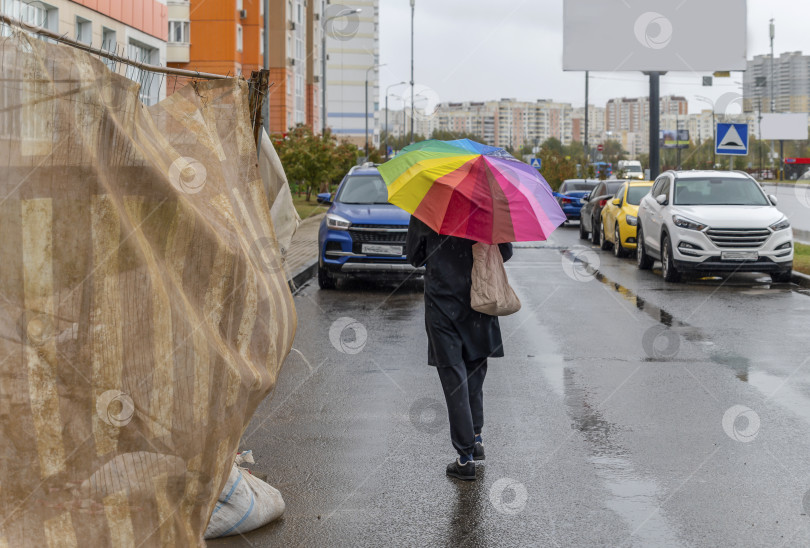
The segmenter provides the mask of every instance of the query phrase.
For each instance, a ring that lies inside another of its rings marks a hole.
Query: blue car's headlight
[[[332,214],[326,214],[326,224],[328,229],[337,230],[346,230],[350,227],[352,223],[348,220],[338,215]]]

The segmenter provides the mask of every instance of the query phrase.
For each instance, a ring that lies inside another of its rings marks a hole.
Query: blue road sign
[[[530,158],[530,166],[536,169],[539,170],[542,168],[542,162],[540,158]]]
[[[716,129],[716,154],[723,155],[748,155],[749,143],[749,131],[748,124],[718,123]]]

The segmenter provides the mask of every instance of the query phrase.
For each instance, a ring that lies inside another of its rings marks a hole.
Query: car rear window
[[[564,182],[561,188],[562,193],[568,192],[585,191],[589,191],[593,190],[598,183],[596,182]]]
[[[639,205],[641,200],[644,196],[650,192],[650,187],[637,187],[633,186],[628,189],[627,196],[627,203],[631,205]]]

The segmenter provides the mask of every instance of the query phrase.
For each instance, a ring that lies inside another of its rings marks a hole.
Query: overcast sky
[[[434,101],[494,100],[511,97],[521,100],[551,99],[579,106],[584,105],[584,72],[562,72],[563,43],[562,26],[563,0],[416,0],[415,31],[415,83]],[[748,36],[747,57],[769,53],[769,18],[776,19],[775,52],[798,51],[810,52],[810,3],[806,0],[748,0]],[[410,0],[380,0],[380,63],[387,65],[380,68],[380,103],[384,103],[385,87],[410,79]],[[690,102],[690,113],[709,107],[694,98],[697,94],[715,100],[725,93],[741,90],[742,72],[731,72],[731,78],[715,79],[713,87],[703,87],[700,75],[685,72],[666,74],[661,81],[661,95],[675,94],[686,96]],[[648,78],[637,72],[591,72],[590,103],[603,107],[609,98],[649,95]],[[390,89],[392,95],[401,94],[407,89],[403,86]],[[401,104],[393,97],[389,99],[391,108],[400,108]],[[722,21],[717,21],[718,40],[722,38]]]

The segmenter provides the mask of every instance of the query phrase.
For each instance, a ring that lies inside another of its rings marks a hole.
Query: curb
[[[318,263],[316,259],[312,264],[302,269],[288,280],[288,284],[292,292],[295,293],[305,282],[313,277],[317,271]]]
[[[802,287],[810,288],[810,276],[799,272],[794,271],[792,274],[792,282]]]

